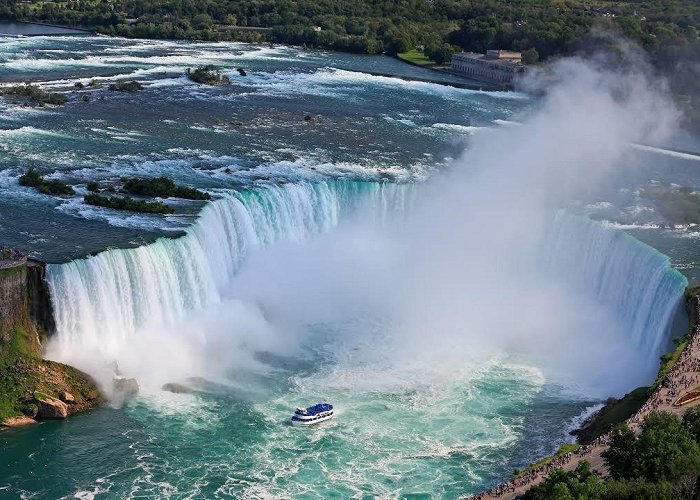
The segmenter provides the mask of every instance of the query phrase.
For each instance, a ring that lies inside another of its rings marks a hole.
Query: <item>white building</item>
[[[455,72],[469,78],[499,85],[506,86],[511,86],[514,82],[517,76],[524,71],[524,66],[521,59],[521,53],[517,52],[501,50],[490,50],[485,54],[481,54],[469,52],[457,53],[453,55],[451,69]]]

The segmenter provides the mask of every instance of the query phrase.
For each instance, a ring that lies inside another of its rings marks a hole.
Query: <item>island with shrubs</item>
[[[230,83],[230,79],[227,75],[223,74],[221,69],[213,65],[207,65],[201,66],[193,70],[191,68],[187,68],[185,73],[188,79],[194,82],[207,85],[225,85]]]
[[[67,196],[75,194],[74,190],[71,186],[60,180],[46,180],[31,166],[26,173],[20,176],[18,181],[21,186],[29,187],[33,187],[43,194],[52,195]]]
[[[123,197],[113,196],[103,196],[94,193],[90,193],[84,196],[84,202],[90,205],[120,210],[134,211],[144,213],[167,214],[175,213],[175,209],[161,201],[156,201],[150,202],[134,199],[128,196]]]
[[[117,185],[113,183],[105,187],[96,181],[87,182],[86,188],[89,193],[84,196],[84,202],[90,205],[120,210],[159,214],[171,214],[176,211],[173,207],[160,200],[150,201],[134,198],[134,196],[141,198],[178,198],[199,201],[206,201],[211,199],[211,194],[194,188],[176,184],[174,180],[165,176],[154,178],[122,177]],[[56,180],[47,180],[31,166],[18,180],[20,185],[34,188],[42,194],[58,196],[71,196],[76,194],[75,189],[64,181]]]
[[[39,86],[29,83],[18,84],[3,88],[0,91],[1,95],[14,97],[23,99],[43,108],[46,104],[59,106],[64,105],[67,99],[65,94],[54,92],[49,92],[42,89]]]

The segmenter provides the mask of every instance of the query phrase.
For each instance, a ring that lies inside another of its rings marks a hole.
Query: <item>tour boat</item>
[[[333,405],[326,403],[320,403],[304,409],[302,408],[297,408],[293,416],[291,417],[292,425],[297,426],[310,426],[325,421],[330,420],[334,415]]]

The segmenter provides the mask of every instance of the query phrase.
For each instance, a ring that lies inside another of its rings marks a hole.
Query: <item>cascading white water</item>
[[[629,335],[632,345],[653,359],[666,349],[674,315],[678,308],[687,284],[687,279],[670,265],[668,257],[619,229],[611,228],[589,219],[561,211],[557,213],[545,242],[545,255],[551,270],[558,274],[565,275],[567,280],[574,281],[573,285],[589,294],[593,294],[596,300],[612,310]]]
[[[52,293],[58,333],[50,354],[57,359],[71,360],[70,352],[101,353],[107,358],[125,347],[144,326],[177,325],[193,312],[217,304],[243,261],[255,248],[281,241],[300,242],[334,227],[346,215],[367,203],[370,207],[362,216],[379,218],[381,223],[392,214],[405,214],[412,207],[412,186],[361,182],[328,181],[324,182],[272,185],[223,195],[221,199],[209,204],[185,236],[175,239],[163,239],[139,248],[109,250],[88,258],[49,267],[48,278]],[[654,359],[666,346],[669,328],[686,284],[685,278],[670,266],[666,257],[620,230],[607,228],[596,222],[561,212],[554,218],[546,239],[543,253],[549,269],[612,313],[637,350]]]
[[[336,226],[340,218],[367,201],[374,207],[373,216],[380,218],[394,211],[404,212],[404,195],[410,186],[364,182],[327,181],[315,183],[288,183],[224,194],[222,198],[207,205],[196,222],[183,237],[175,239],[162,238],[151,244],[133,249],[112,249],[87,258],[48,267],[48,279],[56,316],[57,338],[53,345],[55,357],[62,358],[61,350],[73,351],[76,346],[90,351],[108,353],[144,325],[174,324],[188,313],[218,302],[224,287],[231,279],[246,256],[255,248],[281,240],[301,241]]]

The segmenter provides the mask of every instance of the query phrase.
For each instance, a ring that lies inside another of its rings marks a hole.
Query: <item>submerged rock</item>
[[[161,388],[163,391],[175,393],[177,394],[190,393],[192,392],[192,389],[182,384],[176,383],[165,383]]]
[[[18,427],[33,424],[37,421],[30,417],[26,416],[20,416],[8,418],[1,422],[0,423],[0,427]]]

